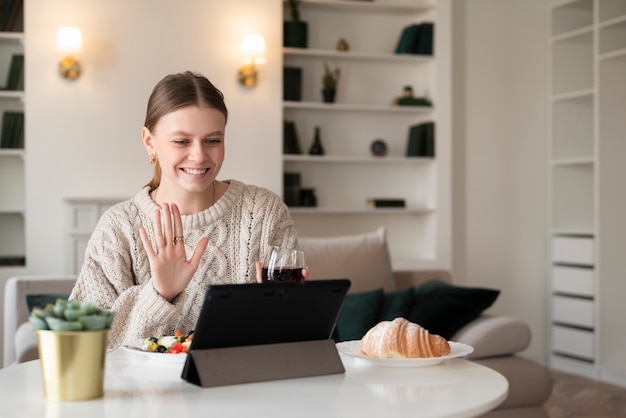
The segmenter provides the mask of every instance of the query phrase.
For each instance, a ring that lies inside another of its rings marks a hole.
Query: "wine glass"
[[[262,274],[262,283],[273,282],[294,282],[298,283],[303,281],[302,269],[305,268],[305,263],[303,251],[291,248],[285,248],[273,246],[263,261]]]

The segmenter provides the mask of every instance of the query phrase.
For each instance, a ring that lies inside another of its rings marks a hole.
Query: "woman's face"
[[[219,110],[205,106],[188,106],[162,116],[151,131],[144,127],[142,131],[143,142],[149,154],[156,156],[162,171],[161,185],[174,188],[178,187],[189,192],[201,192],[207,190],[220,171],[224,158],[225,117]]]

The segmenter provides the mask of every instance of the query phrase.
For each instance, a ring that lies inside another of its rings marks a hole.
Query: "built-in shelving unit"
[[[616,352],[615,346],[621,352],[626,340],[618,313],[623,311],[623,295],[626,290],[626,258],[622,255],[626,244],[626,199],[622,183],[626,176],[626,166],[623,162],[626,155],[626,119],[623,115],[626,99],[626,3],[622,0],[570,0],[555,2],[551,8],[552,31],[551,46],[551,89],[550,93],[551,127],[550,186],[551,222],[549,236],[551,243],[551,366],[567,371],[601,379],[611,379],[606,370],[626,369],[626,360]]]
[[[394,54],[395,48],[405,27],[415,23],[432,22],[437,26],[439,17],[435,1],[374,1],[302,0],[300,18],[308,24],[308,48],[284,47],[283,52],[284,66],[302,68],[301,101],[284,101],[283,106],[284,120],[294,121],[303,155],[284,155],[283,168],[286,173],[296,172],[300,174],[302,188],[314,188],[318,203],[317,207],[292,207],[291,211],[301,236],[330,236],[367,232],[383,225],[387,230],[391,254],[395,266],[447,266],[440,249],[445,245],[441,225],[449,223],[448,210],[442,210],[441,203],[449,192],[448,178],[440,170],[449,170],[449,140],[446,129],[437,130],[435,157],[406,157],[409,129],[412,125],[432,121],[440,128],[446,119],[440,117],[445,111],[438,106],[447,100],[442,93],[438,95],[438,70],[442,65],[437,58],[437,51],[446,48],[446,41],[435,42],[435,55]],[[341,69],[336,103],[323,103],[321,95],[323,69],[325,63]],[[397,106],[392,103],[402,95],[404,86],[412,86],[415,96],[428,97],[433,106]],[[405,208],[369,208],[366,201],[373,198],[405,199]],[[308,156],[307,152],[312,142],[315,127],[320,127],[325,156]],[[375,139],[383,139],[387,145],[387,156],[373,157],[369,146]],[[339,39],[347,40],[349,51],[337,51],[336,46]]]
[[[0,147],[0,276],[7,277],[25,265],[26,246],[25,241],[25,216],[26,210],[25,187],[25,147],[13,148]],[[20,11],[15,22],[9,25],[4,19],[0,24],[0,87],[0,120],[4,120],[5,112],[24,112],[24,89],[14,90],[7,90],[11,70],[12,56],[24,54],[24,34],[22,30],[23,24]],[[6,28],[5,24],[16,28],[9,31],[1,31]],[[19,8],[23,7],[20,2],[15,2],[15,7]],[[7,129],[3,124],[3,132]]]

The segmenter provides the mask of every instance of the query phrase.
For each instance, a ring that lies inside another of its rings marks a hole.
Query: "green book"
[[[434,24],[427,22],[419,25],[419,30],[418,30],[414,53],[421,55],[433,55],[433,40]]]
[[[435,157],[435,125],[433,121],[411,126],[409,129],[409,135],[406,155],[414,157]]]
[[[6,87],[6,90],[14,91],[19,89],[20,80],[23,80],[24,58],[24,54],[14,54],[11,58],[9,70]]]
[[[301,101],[302,70],[301,68],[295,67],[283,67],[283,100],[288,101]]]
[[[2,134],[0,144],[1,148],[14,148],[13,143],[13,131],[15,124],[16,112],[6,112],[3,114],[2,125]]]
[[[13,123],[13,127],[11,133],[12,137],[11,138],[12,148],[23,149],[24,141],[23,142],[24,136],[23,134],[24,130],[24,112],[15,112],[14,117]]]
[[[397,54],[413,54],[416,48],[419,25],[417,24],[412,24],[412,25],[405,27],[402,32],[399,40],[396,47],[395,52]]]

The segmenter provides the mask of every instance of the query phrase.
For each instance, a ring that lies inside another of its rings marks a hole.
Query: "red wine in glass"
[[[274,268],[272,274],[269,274],[269,269],[265,267],[262,270],[262,282],[294,282],[298,283],[302,282],[303,278],[301,268],[288,268],[282,269],[278,268]]]

